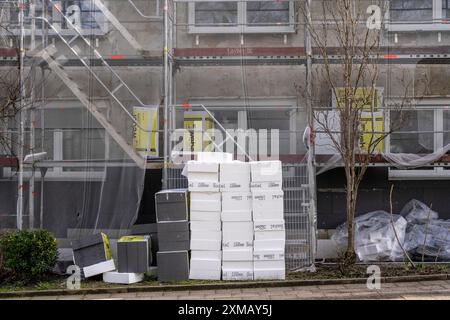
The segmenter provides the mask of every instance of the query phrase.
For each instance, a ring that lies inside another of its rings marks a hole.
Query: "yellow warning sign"
[[[185,131],[183,139],[183,148],[184,152],[200,152],[204,151],[211,143],[210,139],[204,133],[214,128],[214,121],[207,112],[201,111],[186,111],[184,114],[184,127]]]
[[[134,128],[133,145],[136,151],[137,151],[145,158],[154,158],[159,156],[159,146],[158,131],[159,127],[158,114],[158,107],[156,106],[148,107],[133,107],[133,115],[140,127],[134,124]],[[146,131],[142,130],[145,129]]]

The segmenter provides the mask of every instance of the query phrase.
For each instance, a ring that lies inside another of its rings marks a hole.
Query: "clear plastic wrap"
[[[432,210],[426,205],[418,200],[414,199],[406,204],[403,208],[399,214],[405,217],[408,223],[415,223],[420,224],[429,221],[438,219],[438,213]]]
[[[355,218],[355,252],[360,260],[365,262],[382,260],[393,261],[401,261],[404,255],[401,246],[404,242],[407,223],[405,219],[399,215],[391,215],[384,211],[373,211]],[[345,247],[347,243],[347,230],[346,223],[338,227],[332,238],[339,247]],[[395,229],[394,233],[393,225]]]

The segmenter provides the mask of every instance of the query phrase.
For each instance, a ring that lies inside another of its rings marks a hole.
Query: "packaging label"
[[[251,241],[243,241],[233,240],[231,241],[224,241],[222,242],[222,246],[224,249],[227,248],[252,248],[253,246],[253,242]]]
[[[254,222],[254,230],[257,231],[283,231],[285,230],[285,226],[283,222],[267,223],[262,223]]]

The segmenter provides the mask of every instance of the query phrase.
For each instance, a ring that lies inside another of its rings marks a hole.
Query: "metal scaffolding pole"
[[[314,141],[313,136],[314,134],[314,130],[313,126],[314,122],[312,100],[312,58],[313,56],[311,39],[310,28],[312,25],[311,10],[310,12],[311,4],[311,0],[305,0],[305,25],[304,32],[306,60],[306,78],[307,102],[308,124],[310,129],[309,146],[307,161],[308,176],[310,201],[309,212],[311,231],[311,260],[313,264],[315,260],[317,235],[316,236],[317,228],[316,199],[316,192],[314,158],[314,149],[313,145]]]
[[[20,28],[19,51],[19,94],[20,98],[19,105],[19,113],[20,121],[19,125],[18,166],[18,188],[17,211],[17,229],[22,230],[23,228],[23,217],[24,195],[24,187],[23,183],[24,173],[23,171],[24,167],[24,162],[23,164],[24,156],[23,151],[25,135],[25,123],[26,119],[25,108],[25,98],[24,63],[25,52],[24,43],[24,15],[25,5],[24,0],[19,0],[19,13],[18,15]]]

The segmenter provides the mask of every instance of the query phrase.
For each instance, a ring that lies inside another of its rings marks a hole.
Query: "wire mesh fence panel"
[[[286,230],[286,245],[285,249],[286,263],[287,270],[295,270],[304,267],[308,267],[313,263],[312,242],[312,232],[309,209],[310,200],[308,180],[308,174],[306,162],[302,163],[290,164],[283,164],[283,179],[284,201],[284,211]]]
[[[182,175],[182,169],[180,168],[170,168],[168,169],[167,170],[167,188],[170,189],[186,188],[188,187],[188,183],[187,178]]]

